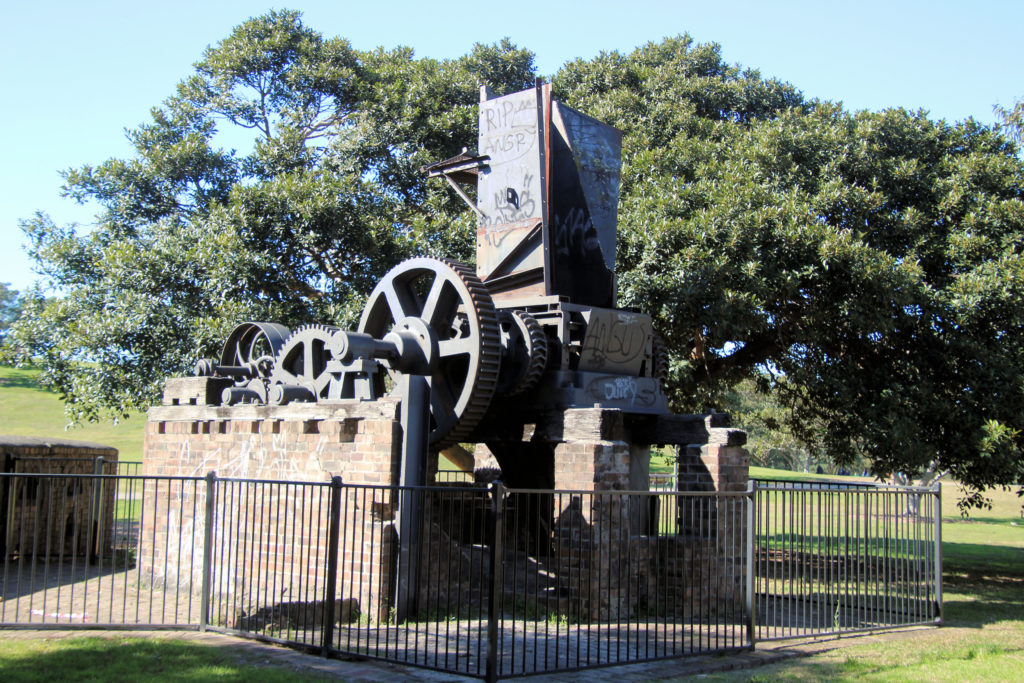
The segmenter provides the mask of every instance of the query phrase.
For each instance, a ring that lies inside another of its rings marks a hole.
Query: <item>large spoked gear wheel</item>
[[[325,348],[331,337],[338,328],[320,325],[308,325],[296,329],[283,344],[276,358],[273,370],[270,376],[271,391],[274,385],[281,385],[285,387],[301,387],[309,392],[311,396],[293,400],[315,400],[325,397],[331,376],[325,369],[331,354]]]
[[[500,377],[497,389],[498,395],[511,396],[526,393],[537,386],[546,368],[549,353],[547,336],[539,322],[527,312],[522,310],[502,311],[499,316],[502,336],[503,354]]]
[[[428,380],[430,387],[430,426],[429,443],[433,449],[442,449],[460,441],[469,435],[483,417],[495,391],[501,362],[500,331],[493,302],[484,285],[468,267],[455,261],[431,258],[414,258],[399,264],[387,273],[371,294],[359,323],[358,330],[381,340],[399,321],[409,317],[421,318],[432,330],[438,340],[439,362]]]

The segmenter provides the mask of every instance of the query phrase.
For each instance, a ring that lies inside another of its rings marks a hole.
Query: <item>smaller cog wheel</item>
[[[325,398],[331,376],[326,370],[327,363],[332,356],[326,347],[331,338],[338,328],[324,325],[306,325],[295,330],[282,345],[275,359],[273,370],[270,375],[270,384],[275,385],[300,386],[308,390],[317,398]]]
[[[537,386],[547,365],[549,355],[548,340],[543,328],[535,318],[524,310],[501,311],[500,319],[503,357],[497,392],[503,395],[512,396],[528,392]]]

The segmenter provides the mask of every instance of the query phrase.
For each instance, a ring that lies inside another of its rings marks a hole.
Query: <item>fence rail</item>
[[[941,510],[938,489],[809,486],[755,481],[747,492],[682,494],[657,481],[649,492],[515,490],[496,483],[487,488],[460,483],[413,488],[260,480],[128,475],[106,464],[108,474],[0,473],[0,547],[2,554],[0,626],[44,628],[123,627],[212,629],[340,654],[385,660],[488,679],[749,648],[757,640],[941,622]]]

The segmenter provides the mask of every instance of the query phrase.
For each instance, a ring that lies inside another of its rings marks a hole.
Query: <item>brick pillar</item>
[[[630,443],[620,411],[595,409],[565,410],[563,441],[555,446],[555,489],[589,492],[576,496],[561,496],[556,504],[554,526],[555,543],[560,561],[559,575],[577,609],[585,616],[595,619],[613,619],[627,616],[634,610],[639,596],[638,579],[644,559],[639,551],[638,536],[647,532],[649,513],[647,496],[630,497],[610,492],[649,489],[649,445]]]
[[[707,591],[698,604],[721,605],[725,603],[738,603],[742,598],[744,571],[743,543],[746,531],[746,517],[743,499],[736,497],[681,499],[678,514],[679,537],[668,542],[676,544],[697,542],[698,546],[686,551],[692,553],[701,552],[710,568],[705,579],[697,578],[692,573],[693,562],[684,563],[692,567],[686,571],[666,569],[667,575],[680,584],[678,590],[685,593],[693,585],[704,584],[701,591]],[[746,433],[741,430],[717,427],[708,429],[708,443],[691,445],[679,450],[679,491],[710,492],[746,492],[749,475],[749,456],[744,448]]]
[[[746,433],[741,430],[726,428],[710,428],[707,443],[690,445],[680,448],[678,472],[678,491],[683,492],[746,491],[749,476],[749,457],[743,446],[746,441]],[[709,522],[704,513],[699,513],[688,506],[680,506],[678,522],[682,532],[689,528],[696,528]]]

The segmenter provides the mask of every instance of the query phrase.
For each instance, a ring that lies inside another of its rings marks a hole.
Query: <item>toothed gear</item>
[[[668,375],[669,367],[669,359],[667,347],[663,339],[658,333],[654,332],[652,335],[652,377],[653,377],[664,383]]]
[[[497,392],[501,395],[512,396],[528,392],[537,386],[546,368],[549,353],[547,336],[539,322],[527,312],[522,310],[501,311],[500,320],[504,352]]]
[[[438,367],[428,379],[431,389],[430,408],[431,422],[429,440],[432,449],[442,449],[459,442],[469,435],[485,414],[495,390],[501,361],[500,330],[493,302],[486,288],[469,267],[455,261],[432,258],[414,258],[399,264],[387,273],[371,294],[359,322],[358,331],[382,339],[400,319],[419,316],[436,332],[439,346]]]
[[[270,377],[270,384],[292,385],[306,387],[318,398],[325,397],[331,376],[326,370],[326,365],[331,356],[325,347],[338,328],[324,325],[308,325],[297,328],[285,341],[275,359],[274,367]]]

